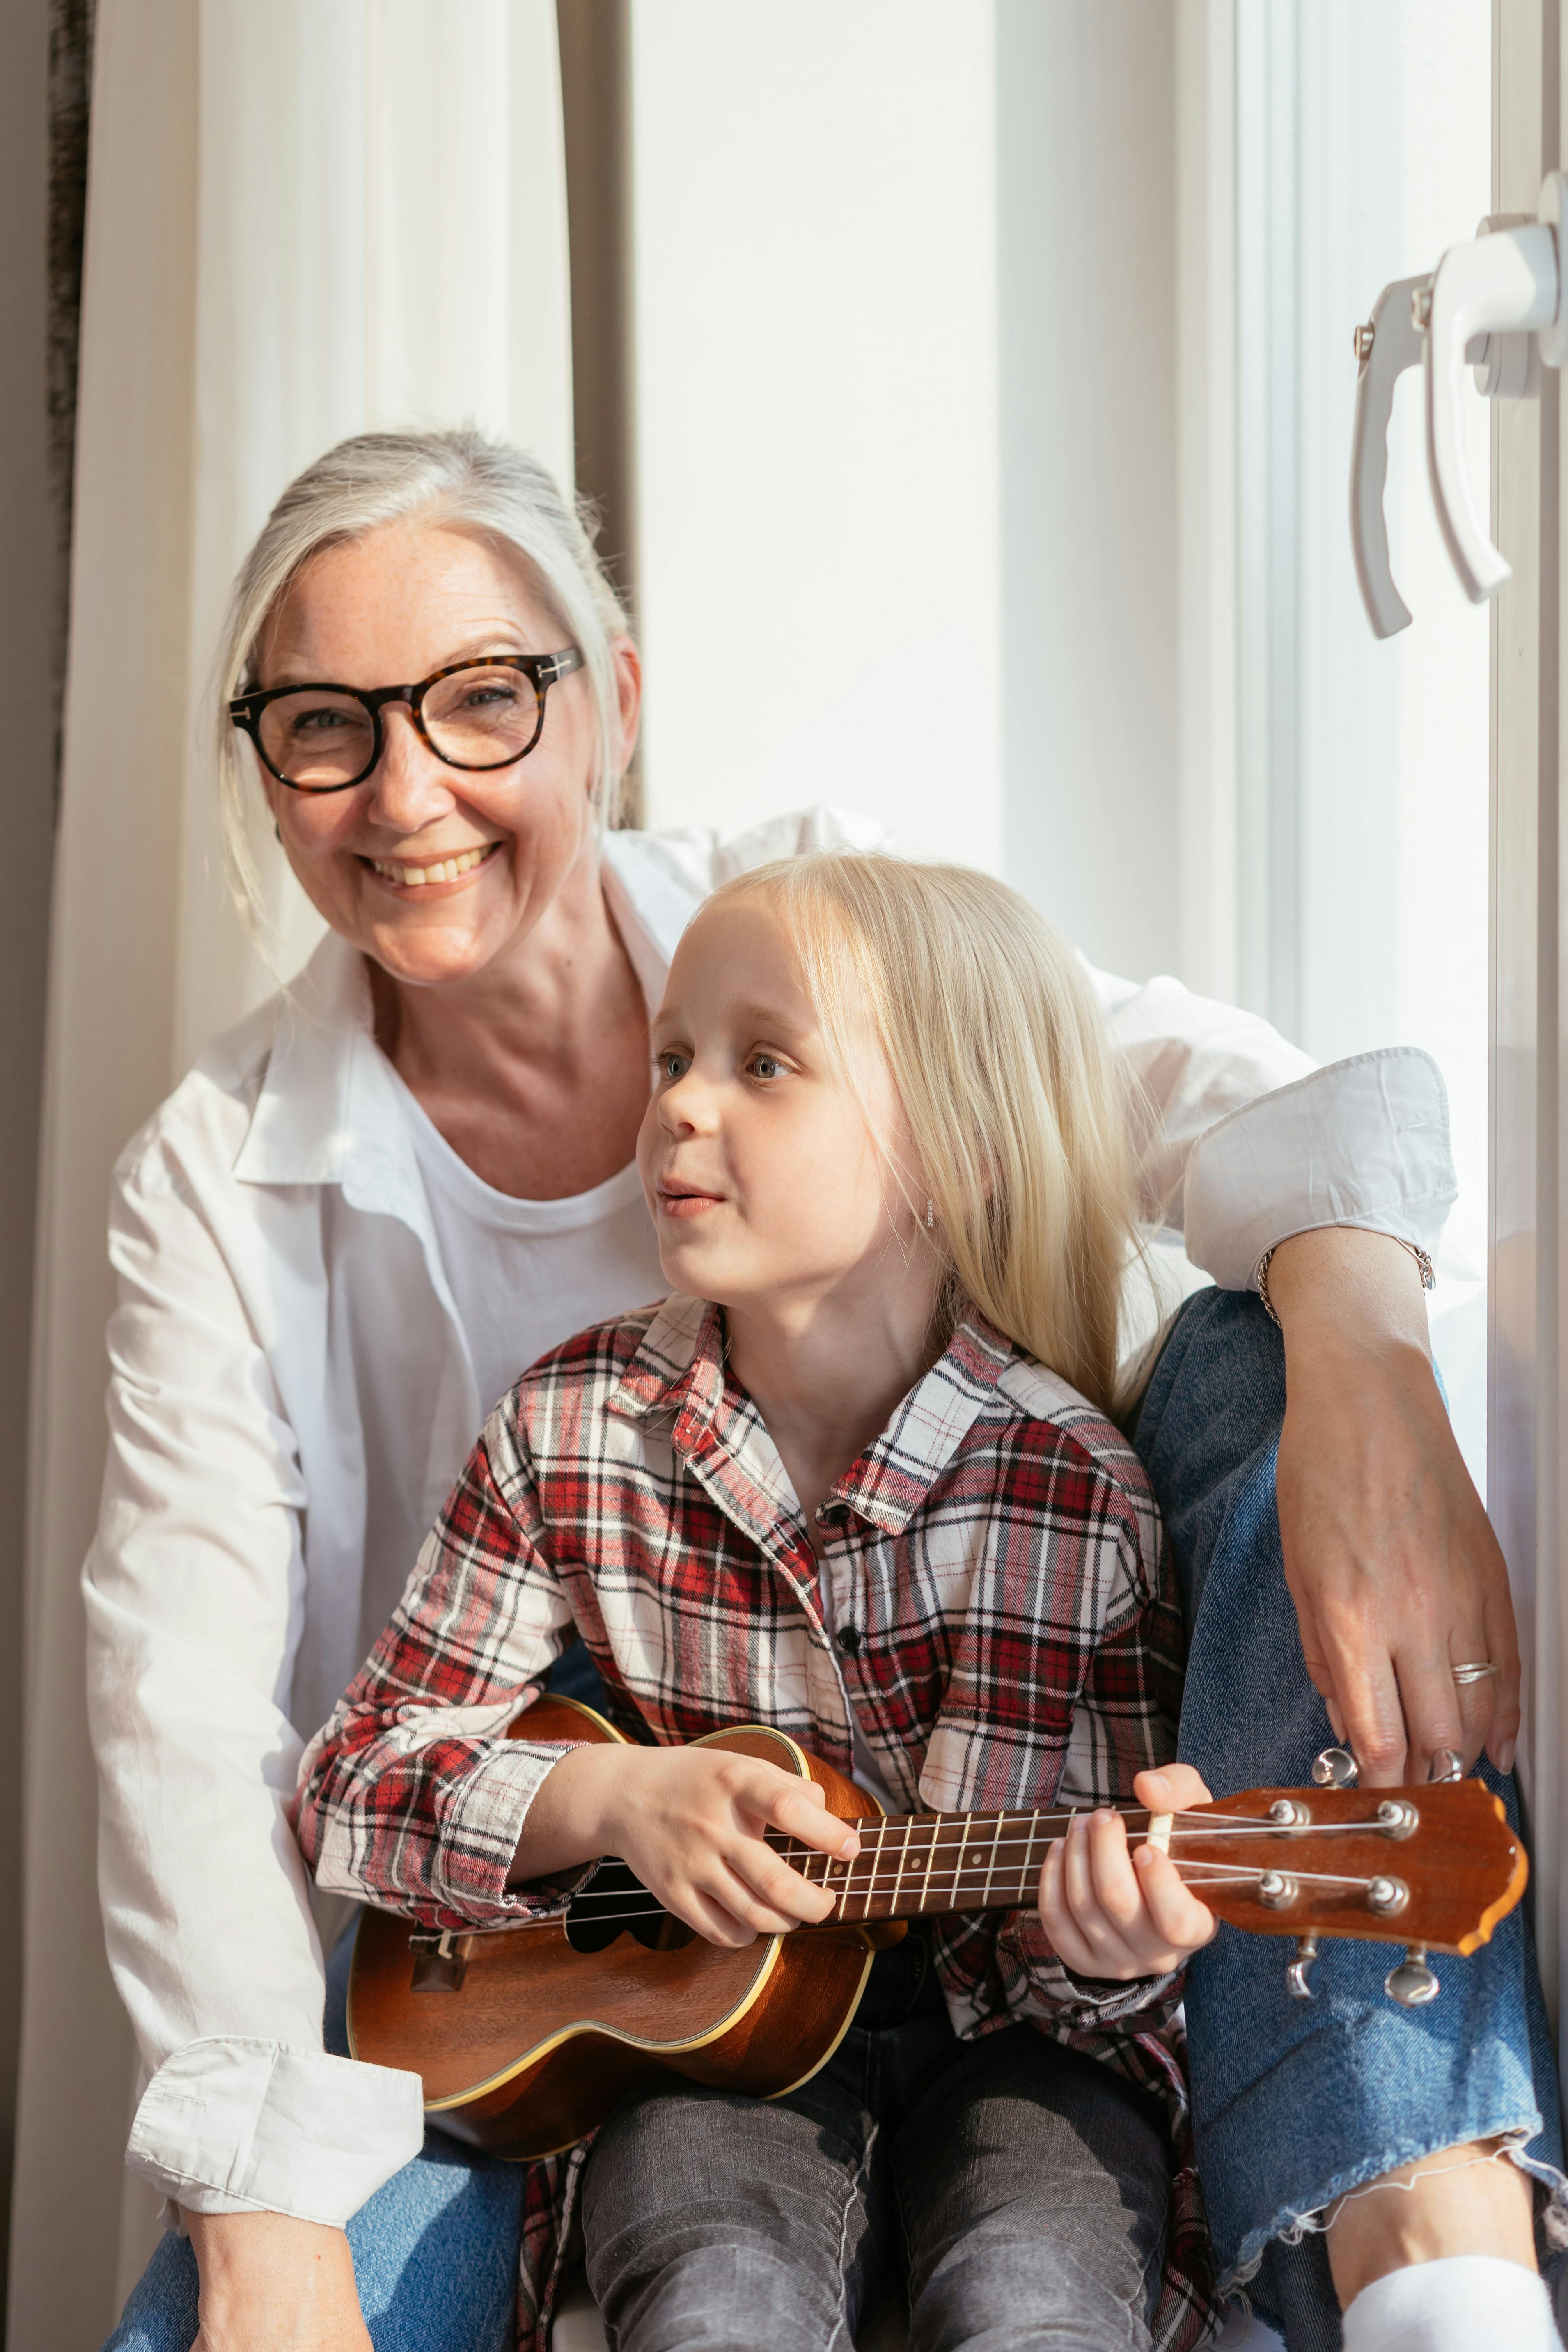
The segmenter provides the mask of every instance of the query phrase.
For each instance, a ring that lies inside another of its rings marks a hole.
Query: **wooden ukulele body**
[[[448,2132],[500,2158],[538,2158],[569,2147],[601,2122],[624,2092],[664,2074],[762,2097],[776,2096],[814,2074],[835,2049],[853,2016],[877,1948],[905,1933],[903,1922],[831,1926],[725,1950],[683,1930],[662,1949],[618,1930],[596,1950],[574,1947],[561,1918],[513,1930],[448,1937],[448,1953],[422,1964],[410,1949],[411,1922],[393,1913],[366,1910],[357,1933],[349,1994],[349,2044],[355,2058],[421,2074],[426,2107]],[[879,1817],[870,1799],[781,1733],[752,1725],[695,1743],[754,1756],[820,1784],[828,1810],[845,1820]],[[605,1718],[574,1702],[544,1697],[522,1717],[530,1739],[620,1740]]]

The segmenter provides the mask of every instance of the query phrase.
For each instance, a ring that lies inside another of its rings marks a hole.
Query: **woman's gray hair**
[[[593,791],[601,823],[612,815],[619,782],[619,708],[611,645],[629,629],[626,616],[595,551],[588,522],[537,458],[466,425],[447,430],[365,433],[342,441],[301,472],[280,496],[237,578],[226,617],[217,677],[218,750],[226,865],[236,899],[254,933],[266,933],[266,900],[250,847],[238,734],[228,720],[227,701],[255,683],[252,667],[260,638],[279,597],[305,563],[322,550],[411,515],[479,533],[521,556],[537,593],[567,640],[581,647],[594,707],[596,751]]]

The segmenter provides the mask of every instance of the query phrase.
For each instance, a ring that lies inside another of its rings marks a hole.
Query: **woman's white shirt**
[[[90,1716],[101,1783],[100,1874],[110,1958],[148,2074],[127,2157],[180,2205],[207,2212],[269,2208],[341,2225],[421,2144],[418,2078],[322,2054],[322,1958],[287,1815],[300,1757],[399,1599],[423,1540],[491,1403],[525,1363],[572,1329],[658,1295],[657,1256],[630,1171],[573,1202],[511,1202],[476,1179],[433,1131],[374,1043],[364,966],[334,936],[289,990],[214,1045],[123,1155],[115,1175],[109,1239],[120,1297],[110,1328],[109,1446],[99,1529],[85,1569]],[[1455,1191],[1441,1077],[1426,1055],[1398,1048],[1320,1071],[1258,1019],[1195,998],[1171,979],[1138,987],[1096,976],[1115,1034],[1142,1078],[1150,1107],[1141,1165],[1145,1208],[1222,1285],[1245,1287],[1269,1244],[1315,1225],[1362,1223],[1433,1247]],[[619,931],[651,1001],[682,928],[705,891],[742,866],[825,842],[872,839],[857,821],[819,812],[779,821],[721,850],[710,835],[608,836],[604,883]]]

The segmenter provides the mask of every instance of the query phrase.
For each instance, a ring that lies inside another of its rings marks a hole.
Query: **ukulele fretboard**
[[[847,1864],[792,1839],[769,1837],[783,1857],[814,1885],[826,1885],[837,1896],[836,1916],[847,1921],[872,1921],[933,1914],[1014,1908],[1033,1903],[1042,1865],[1052,1844],[1063,1838],[1075,1815],[1067,1810],[1013,1812],[890,1816],[857,1824],[861,1851]],[[1121,1814],[1132,1842],[1146,1836],[1151,1817],[1146,1810],[1127,1810]]]

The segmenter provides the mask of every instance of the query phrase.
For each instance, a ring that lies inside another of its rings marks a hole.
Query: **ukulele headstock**
[[[1499,1801],[1479,1780],[1386,1790],[1326,1787],[1254,1790],[1176,1816],[1169,1851],[1193,1890],[1218,1916],[1253,1934],[1296,1937],[1301,1948],[1289,1972],[1291,1991],[1310,1998],[1306,1976],[1321,1936],[1406,1946],[1407,1960],[1388,1978],[1391,1997],[1413,2006],[1431,1998],[1437,1984],[1424,1964],[1426,1948],[1466,1955],[1475,1950],[1520,1901],[1528,1879],[1527,1856]]]

